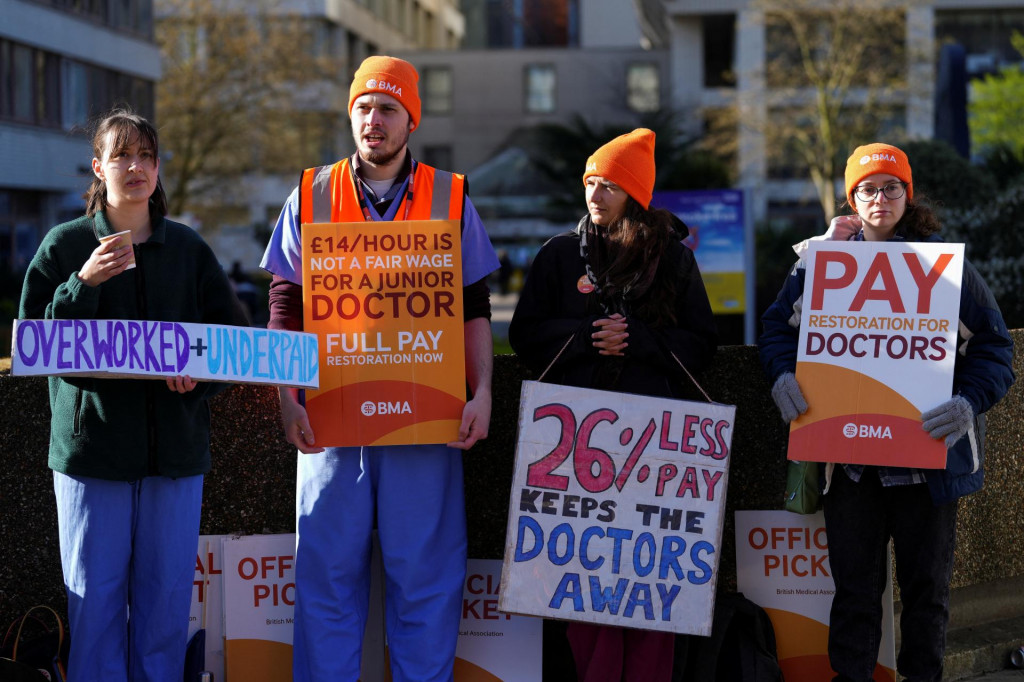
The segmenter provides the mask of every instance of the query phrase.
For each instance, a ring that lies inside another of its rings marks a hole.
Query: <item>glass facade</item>
[[[146,38],[153,38],[153,0],[30,0],[37,4],[47,6],[64,12],[95,21],[107,27],[136,34]]]
[[[94,65],[5,39],[0,39],[0,120],[74,131],[87,124],[90,119],[118,104],[127,104],[147,118],[152,118],[154,110],[154,82],[121,72]]]

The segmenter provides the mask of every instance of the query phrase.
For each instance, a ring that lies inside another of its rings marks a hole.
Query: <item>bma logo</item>
[[[843,435],[848,438],[892,439],[891,429],[887,426],[879,426],[863,424],[859,425],[852,423],[847,423],[843,428]]]
[[[872,161],[885,161],[893,163],[896,163],[896,159],[894,155],[890,154],[880,154],[877,153],[861,157],[859,161],[860,165],[865,165]]]
[[[596,162],[591,162],[586,165],[585,172],[590,172],[595,171],[597,170],[597,166]]]
[[[376,415],[403,414],[412,414],[410,405],[408,401],[400,402],[392,402],[380,401],[376,402],[370,401],[365,401],[361,406],[360,410],[363,415],[368,417]]]
[[[391,83],[381,80],[381,81],[371,78],[366,83],[366,88],[369,90],[380,90],[394,94],[397,97],[402,97],[402,92],[401,87]]]

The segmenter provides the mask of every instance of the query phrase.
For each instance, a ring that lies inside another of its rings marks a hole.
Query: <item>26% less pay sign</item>
[[[710,634],[735,412],[734,406],[663,399],[524,381],[520,404],[519,432],[502,578],[500,610],[544,617],[704,635]]]

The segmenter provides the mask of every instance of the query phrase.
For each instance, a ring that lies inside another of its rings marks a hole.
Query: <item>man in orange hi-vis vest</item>
[[[296,582],[293,669],[295,681],[356,680],[360,675],[361,648],[368,607],[371,535],[376,520],[385,571],[386,625],[393,680],[451,680],[460,620],[466,557],[466,536],[461,453],[487,434],[490,420],[492,352],[489,292],[484,278],[500,266],[480,218],[467,195],[464,177],[429,167],[412,159],[406,143],[421,119],[416,69],[404,60],[377,55],[362,62],[351,84],[349,106],[357,153],[332,165],[305,170],[280,215],[260,266],[274,275],[270,292],[271,328],[302,329],[302,224],[370,221],[461,220],[461,260],[466,378],[470,390],[456,440],[447,444],[320,448],[297,390],[281,390],[282,419],[287,440],[298,448]]]

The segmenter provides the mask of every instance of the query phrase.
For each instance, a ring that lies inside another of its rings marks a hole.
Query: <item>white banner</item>
[[[186,374],[195,380],[264,384],[311,388],[319,387],[319,355],[316,335],[308,333],[222,325],[152,321],[59,319],[55,320],[15,320],[12,335],[12,374],[16,376],[45,375],[70,375],[104,377],[155,378]]]
[[[516,460],[511,496],[500,602],[503,611],[553,618],[702,635],[710,635],[721,542],[735,406],[697,403],[523,381]]]

